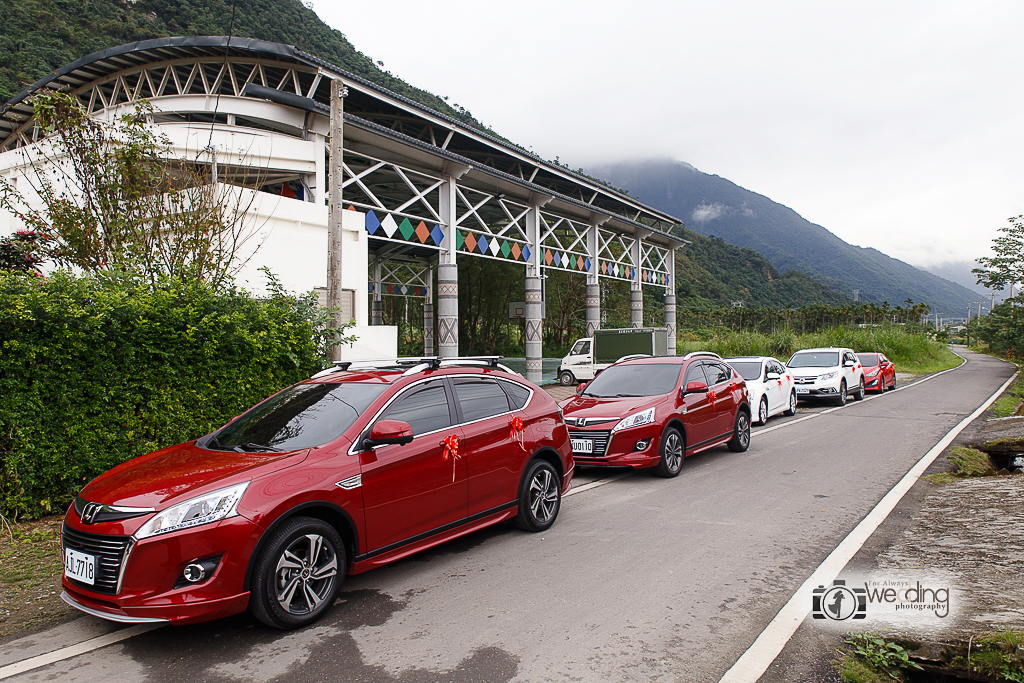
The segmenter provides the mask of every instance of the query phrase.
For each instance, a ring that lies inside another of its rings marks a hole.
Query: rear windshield
[[[631,364],[611,366],[598,375],[585,389],[581,395],[598,398],[615,397],[639,397],[666,394],[673,391],[677,383],[681,366],[661,364]]]
[[[760,379],[761,375],[761,369],[762,365],[760,361],[730,361],[725,361],[737,372],[742,376],[744,380],[750,381]]]
[[[863,367],[876,367],[879,363],[879,359],[878,354],[857,354],[859,360]]]
[[[834,367],[839,365],[839,351],[821,351],[819,352],[798,352],[792,356],[790,360],[787,364],[789,368],[814,367]]]
[[[362,412],[386,389],[387,384],[345,383],[310,383],[294,385],[245,413],[199,444],[204,447],[217,450],[236,451],[287,451],[311,448],[330,442],[350,427]]]

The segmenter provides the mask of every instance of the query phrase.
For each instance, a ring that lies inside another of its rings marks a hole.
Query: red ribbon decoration
[[[459,441],[457,435],[453,434],[448,436],[439,444],[443,449],[442,456],[442,460],[446,461],[451,458],[453,466],[453,477],[452,481],[454,482],[456,478],[456,462],[459,457],[458,450],[458,445]]]
[[[711,406],[714,406],[715,398],[716,400],[716,395],[714,391],[712,390],[713,391],[709,391],[707,395]]]
[[[517,442],[523,451],[527,451],[524,442],[524,424],[522,418],[518,416],[514,416],[509,419],[510,438],[513,442]]]

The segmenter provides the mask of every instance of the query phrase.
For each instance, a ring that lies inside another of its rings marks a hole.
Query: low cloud
[[[705,222],[713,220],[721,216],[727,207],[719,203],[703,204],[696,207],[692,213],[691,219],[696,222]]]

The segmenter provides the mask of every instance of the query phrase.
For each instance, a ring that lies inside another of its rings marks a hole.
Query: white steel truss
[[[424,298],[428,298],[430,285],[429,264],[422,262],[387,260],[381,260],[380,264],[381,270],[381,288],[380,295],[385,296],[404,296]],[[372,294],[376,288],[371,280],[369,290]]]
[[[624,280],[633,280],[633,270],[639,265],[634,263],[633,248],[637,240],[627,235],[603,229],[598,229],[598,276]]]

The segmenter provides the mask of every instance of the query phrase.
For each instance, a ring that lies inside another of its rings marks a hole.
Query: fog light
[[[636,442],[634,449],[634,451],[643,451],[647,449],[651,443],[651,439],[647,439],[645,440],[641,440]]]
[[[189,583],[196,583],[203,580],[206,575],[206,570],[201,564],[195,563],[191,563],[184,568],[183,576]]]

